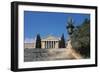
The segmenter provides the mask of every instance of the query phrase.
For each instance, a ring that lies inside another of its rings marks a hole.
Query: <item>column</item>
[[[52,49],[53,47],[53,40],[52,42]]]
[[[53,49],[54,47],[54,40],[53,42]]]
[[[48,48],[48,41],[46,41],[47,45],[46,44],[46,48]]]
[[[53,49],[54,47],[54,40],[53,42]]]
[[[50,48],[52,48],[52,41],[50,41]]]
[[[48,42],[48,49],[49,47],[49,40]]]
[[[53,46],[54,49],[54,40],[52,44]]]
[[[47,42],[47,49],[48,47],[48,40]]]
[[[50,40],[49,42],[49,49],[50,47]]]
[[[41,48],[45,48],[45,42],[43,41],[41,41]]]
[[[45,49],[46,47],[46,40],[45,42]]]
[[[46,49],[47,47],[47,41],[44,43],[46,43],[45,46]]]
[[[59,41],[56,41],[55,46],[55,48],[59,48]]]
[[[49,47],[49,40],[48,42],[48,49]]]
[[[53,40],[51,44],[51,45],[53,49]]]
[[[55,47],[55,40],[54,42],[54,49]]]
[[[49,40],[48,42],[48,49],[49,47]]]
[[[50,47],[50,40],[49,42],[49,49]]]
[[[49,41],[49,46],[51,49],[51,41]]]
[[[49,48],[49,41],[47,41],[47,48]]]
[[[51,47],[53,48],[53,40],[51,43]]]
[[[44,41],[45,43],[45,45],[44,45],[46,49],[46,41]]]

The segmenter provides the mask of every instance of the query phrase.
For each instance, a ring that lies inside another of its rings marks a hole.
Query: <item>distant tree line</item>
[[[88,58],[90,57],[90,20],[86,18],[83,23],[79,26],[78,26],[75,28],[73,33],[71,37],[72,42],[71,42],[74,49],[82,55],[83,57]]]

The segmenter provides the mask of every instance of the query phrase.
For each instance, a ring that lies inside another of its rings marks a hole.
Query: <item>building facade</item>
[[[41,39],[41,47],[42,49],[49,48],[59,48],[59,44],[60,38],[58,37],[52,36],[50,35],[46,37]],[[35,48],[35,44],[36,46],[35,42],[33,43],[24,43],[24,48],[30,48],[28,49]]]
[[[60,39],[56,37],[52,36],[47,36],[47,37],[42,39],[41,42],[41,48],[59,48],[59,41]]]
[[[35,43],[24,43],[24,48],[26,48],[30,49],[35,48]]]

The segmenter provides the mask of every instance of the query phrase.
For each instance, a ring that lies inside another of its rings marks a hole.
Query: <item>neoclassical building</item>
[[[45,38],[41,39],[41,48],[59,48],[59,42],[60,38],[49,35],[50,36],[48,36]]]
[[[47,48],[59,48],[59,44],[60,38],[59,37],[55,37],[55,36],[50,35],[46,37],[41,39],[41,47],[42,49]],[[34,48],[35,48],[35,44],[36,46],[35,42],[33,43],[24,43],[24,48],[31,48],[29,49]]]

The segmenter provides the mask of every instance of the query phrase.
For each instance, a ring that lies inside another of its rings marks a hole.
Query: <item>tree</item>
[[[75,50],[80,53],[83,57],[87,58],[90,57],[90,20],[89,19],[85,19],[83,23],[75,29],[72,35],[71,41],[72,39],[72,45]]]
[[[61,48],[61,40],[59,40],[59,48]]]
[[[59,48],[65,48],[65,43],[64,34],[62,34],[61,40],[59,42]]]
[[[41,48],[41,38],[39,34],[37,34],[36,42],[36,46],[34,47],[38,48]]]

